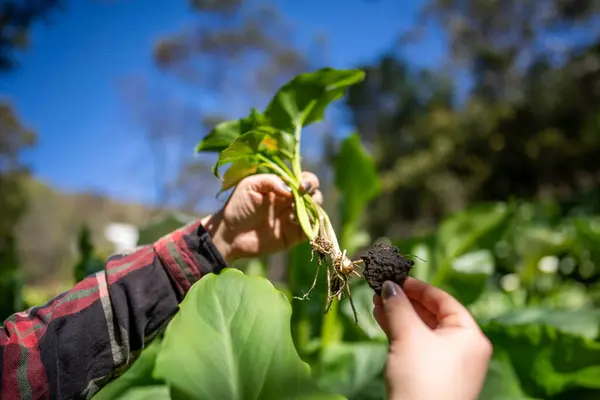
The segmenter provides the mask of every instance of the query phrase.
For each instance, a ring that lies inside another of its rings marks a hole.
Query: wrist
[[[210,236],[213,244],[228,264],[233,263],[236,259],[234,253],[232,244],[233,242],[227,233],[223,220],[222,210],[214,214],[208,216],[201,219],[201,223]]]

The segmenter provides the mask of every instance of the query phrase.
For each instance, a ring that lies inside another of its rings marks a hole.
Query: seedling
[[[339,70],[324,68],[314,72],[298,75],[279,90],[263,112],[253,109],[247,117],[218,124],[197,146],[197,152],[219,152],[219,158],[213,169],[214,174],[222,180],[222,190],[227,190],[235,186],[244,178],[257,173],[268,172],[278,175],[292,190],[297,218],[311,245],[313,258],[316,252],[318,259],[318,266],[312,286],[300,299],[306,299],[316,286],[320,266],[325,263],[328,289],[326,313],[335,299],[341,300],[342,295],[346,292],[357,322],[357,314],[352,298],[348,280],[351,275],[361,276],[357,271],[362,260],[352,261],[340,246],[329,217],[323,208],[314,202],[310,194],[302,190],[301,142],[303,127],[322,120],[325,109],[332,102],[341,98],[349,86],[359,83],[365,78],[362,70]],[[220,167],[225,165],[229,165],[221,178]]]

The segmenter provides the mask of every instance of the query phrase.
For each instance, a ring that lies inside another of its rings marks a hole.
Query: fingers
[[[419,303],[415,301],[411,301],[411,303],[415,309],[415,310],[423,322],[432,330],[437,328],[438,324],[437,319],[432,313]]]
[[[323,203],[323,196],[321,191],[319,190],[320,184],[318,177],[314,174],[310,172],[302,172],[302,185],[305,192],[310,194],[315,202],[319,205]]]
[[[312,195],[319,189],[320,183],[318,177],[314,174],[310,172],[303,172],[302,175],[302,185],[304,190],[308,193]]]
[[[374,302],[373,315],[376,321],[387,336],[389,337],[389,331],[382,298],[376,294],[374,297]]]
[[[273,193],[279,196],[287,198],[292,198],[293,196],[290,189],[281,178],[274,174],[258,174],[246,178],[245,182],[249,187],[257,192],[264,194]]]
[[[406,294],[410,299],[419,303],[435,317],[439,328],[455,327],[474,328],[479,329],[478,325],[467,309],[457,300],[449,294],[442,290],[419,280],[409,277],[404,284],[404,290]]]
[[[316,190],[312,195],[312,197],[316,204],[321,205],[323,204],[323,196],[321,191],[320,190]]]
[[[388,334],[387,322],[385,317],[385,313],[384,309],[383,300],[380,295],[374,294],[373,297],[374,308],[373,309],[373,315],[376,320],[384,332]],[[418,315],[425,324],[431,329],[435,329],[437,326],[437,320],[433,314],[418,302],[411,300],[411,303],[415,310]]]
[[[272,192],[279,196],[286,198],[294,198],[289,187],[280,177],[274,174],[256,174],[245,179],[245,183],[256,191],[264,194]],[[319,189],[320,183],[318,177],[314,174],[310,172],[302,172],[302,186],[305,192],[311,194],[311,195],[317,204],[322,204],[323,198],[321,191]]]
[[[427,328],[419,316],[409,299],[400,287],[396,284],[387,280],[383,286],[382,292],[383,302],[383,308],[387,326],[386,333],[390,341],[401,340],[402,336],[408,332]]]

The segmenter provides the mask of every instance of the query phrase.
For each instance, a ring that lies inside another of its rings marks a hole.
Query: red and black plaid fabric
[[[0,329],[0,400],[90,398],[109,382],[123,373],[134,361],[144,347],[161,331],[178,310],[178,305],[192,285],[207,273],[220,271],[227,265],[201,224],[197,222],[166,236],[153,245],[140,248],[129,254],[114,255],[107,261],[105,270],[88,277],[69,290],[43,305],[10,316]]]

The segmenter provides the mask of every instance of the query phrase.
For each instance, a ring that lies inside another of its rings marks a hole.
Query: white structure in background
[[[134,250],[137,246],[139,236],[139,232],[137,227],[131,224],[115,223],[111,223],[106,226],[104,234],[107,240],[113,243],[116,253],[122,253]]]

